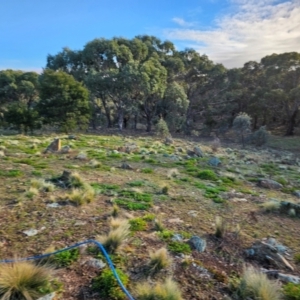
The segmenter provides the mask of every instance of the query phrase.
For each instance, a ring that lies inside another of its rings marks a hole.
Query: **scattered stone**
[[[64,146],[63,146],[60,151],[62,154],[65,154],[70,152],[71,151],[71,147],[68,145]]]
[[[269,189],[281,189],[283,187],[282,184],[279,183],[273,180],[267,179],[260,179],[258,182],[258,186],[263,187]]]
[[[61,140],[59,138],[55,138],[57,139],[54,139],[54,142],[53,140],[49,146],[48,146],[44,152],[44,153],[48,153],[57,152],[61,150]]]
[[[68,139],[74,140],[77,140],[77,137],[74,135],[70,135],[69,134]]]
[[[164,144],[169,145],[170,145],[174,143],[174,140],[170,137],[166,137],[164,141]]]
[[[184,221],[179,218],[175,218],[173,219],[169,219],[168,222],[171,223],[184,223]]]
[[[293,203],[291,202],[285,201],[281,201],[280,206],[281,213],[282,212],[286,213],[290,211],[290,209],[294,209],[295,212],[299,217],[300,213],[300,205],[298,204]]]
[[[28,236],[36,236],[34,235],[38,234],[39,231],[35,229],[31,229],[23,231],[24,234]]]
[[[246,202],[249,201],[245,198],[232,198],[231,201],[234,202]]]
[[[197,217],[198,216],[198,212],[194,210],[192,210],[187,213],[187,214],[193,217]]]
[[[51,300],[55,299],[56,295],[56,293],[54,292],[51,293],[37,299],[38,300]]]
[[[204,252],[206,248],[206,241],[203,239],[197,236],[193,236],[188,242],[192,249],[194,249],[198,251],[199,252]]]
[[[87,160],[88,156],[87,158],[87,154],[83,153],[79,153],[76,157],[76,159],[83,160]]]
[[[75,226],[83,226],[87,224],[87,222],[83,221],[76,221],[74,225]]]
[[[61,205],[57,203],[50,203],[46,205],[47,207],[56,208],[61,207]]]
[[[183,239],[181,235],[179,234],[174,234],[172,238],[172,241],[176,241],[180,242],[184,240]]]
[[[199,157],[203,157],[203,153],[201,149],[199,147],[195,146],[194,149],[193,148],[195,154]]]
[[[290,282],[296,284],[300,284],[300,277],[288,274],[286,274],[278,273],[278,279],[284,282]]]
[[[293,195],[294,195],[299,198],[300,198],[300,190],[295,190],[297,191],[294,191]]]
[[[212,157],[208,162],[209,165],[216,167],[221,164],[221,163],[220,159],[216,157]]]
[[[104,268],[106,265],[106,263],[99,259],[93,258],[92,258],[87,261],[84,263],[91,267],[99,270]]]
[[[187,150],[187,158],[197,156],[195,152],[191,150]]]
[[[133,167],[127,163],[122,163],[121,168],[124,169],[129,170],[133,170]]]

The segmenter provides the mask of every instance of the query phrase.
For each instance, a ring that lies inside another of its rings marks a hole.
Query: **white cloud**
[[[222,16],[215,20],[216,27],[204,30],[198,29],[188,29],[186,28],[168,29],[164,32],[167,37],[175,41],[187,41],[190,47],[194,48],[202,54],[207,54],[213,61],[222,63],[227,67],[241,67],[246,62],[252,60],[258,61],[263,57],[270,54],[296,51],[300,51],[300,0],[292,0],[280,3],[274,0],[231,0],[232,8],[232,12]]]
[[[181,18],[176,17],[172,19],[173,22],[183,27],[191,27],[195,25],[195,23],[190,22],[186,22],[185,20]]]

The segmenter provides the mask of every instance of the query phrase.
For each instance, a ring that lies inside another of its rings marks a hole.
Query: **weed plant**
[[[286,299],[291,300],[300,300],[300,284],[289,283],[285,285],[284,285],[283,289],[283,293],[284,293]]]
[[[185,243],[176,241],[173,241],[168,244],[168,250],[174,253],[178,254],[182,253],[185,254],[189,254],[191,253],[191,249],[189,245]]]
[[[149,254],[150,258],[149,266],[151,269],[151,271],[155,273],[167,267],[171,264],[172,261],[170,256],[166,248],[160,248],[160,249],[154,252],[150,252]]]
[[[55,255],[54,254],[53,260],[54,264],[59,267],[65,267],[70,265],[74,262],[78,260],[79,256],[79,252],[78,248],[74,248],[76,249],[73,249],[61,252]]]

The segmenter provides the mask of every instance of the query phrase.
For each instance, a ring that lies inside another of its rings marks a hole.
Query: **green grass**
[[[24,175],[22,171],[18,170],[0,170],[0,176],[5,177],[19,177]]]
[[[154,172],[153,169],[149,168],[145,168],[141,169],[142,174],[143,173],[150,174]]]
[[[174,241],[173,241],[168,244],[168,250],[172,252],[177,254],[181,253],[185,254],[189,254],[191,253],[191,249],[189,245],[185,243]]]
[[[147,224],[146,220],[145,220],[142,218],[135,218],[130,220],[129,219],[130,229],[132,231],[142,231],[146,229],[147,228]]]
[[[207,180],[216,181],[218,178],[214,171],[210,170],[202,170],[197,173],[196,177],[203,180]]]
[[[53,260],[56,266],[57,265],[59,267],[65,267],[70,265],[74,262],[79,258],[79,252],[78,248],[74,248],[76,249],[73,249],[58,253],[59,254],[54,255]]]
[[[139,203],[132,201],[131,201],[127,199],[122,199],[118,198],[114,200],[114,203],[129,210],[145,210],[149,209],[152,205],[149,203]]]
[[[146,184],[145,183],[143,180],[137,180],[129,182],[126,184],[132,187],[140,187]]]

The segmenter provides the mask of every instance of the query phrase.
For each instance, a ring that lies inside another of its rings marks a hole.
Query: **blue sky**
[[[0,0],[0,69],[10,68],[15,69],[40,71],[45,67],[47,54],[55,54],[66,46],[72,49],[82,49],[85,44],[95,38],[121,36],[129,38],[142,34],[155,35],[163,40],[167,39],[172,41],[178,49],[193,47],[202,54],[206,54],[216,62],[222,63],[227,67],[240,67],[249,60],[258,60],[262,57],[269,54],[296,51],[300,52],[300,0],[191,0],[119,0],[113,1],[87,0]]]

